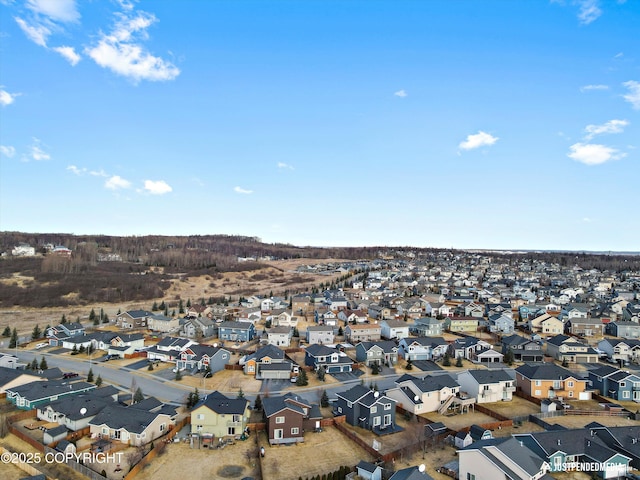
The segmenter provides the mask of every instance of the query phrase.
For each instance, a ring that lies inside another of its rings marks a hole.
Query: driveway
[[[262,384],[260,390],[262,392],[268,391],[271,392],[276,392],[281,391],[293,385],[289,379],[266,379],[262,380]]]
[[[328,374],[330,375],[339,382],[345,382],[359,380],[357,379],[365,373],[361,370],[355,370],[351,372],[335,373]]]
[[[148,368],[149,362],[146,358],[145,359],[138,361],[128,365],[126,366],[130,369],[135,369]]]

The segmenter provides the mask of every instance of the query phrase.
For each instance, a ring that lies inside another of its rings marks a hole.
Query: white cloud
[[[624,53],[622,52],[620,52],[616,54],[613,58],[622,58],[624,55]]]
[[[600,125],[588,125],[584,128],[586,133],[585,137],[586,141],[591,139],[597,135],[604,134],[611,134],[622,133],[625,127],[629,125],[629,122],[626,120],[618,120],[614,119],[609,121],[604,124]]]
[[[131,182],[117,175],[114,175],[107,180],[104,185],[108,189],[114,190],[130,188]]]
[[[68,165],[66,169],[77,175],[81,175],[86,172],[86,169],[81,169],[74,165]]]
[[[16,152],[14,147],[10,146],[0,145],[0,155],[9,158],[15,157],[14,156]]]
[[[15,100],[15,98],[20,95],[18,94],[13,94],[8,92],[1,88],[0,89],[0,105],[5,106],[12,104]]]
[[[172,188],[166,182],[162,180],[156,181],[148,180],[144,180],[144,189],[149,193],[155,195],[161,195],[172,192]]]
[[[74,165],[69,165],[66,169],[79,176],[87,174],[92,176],[103,177],[110,177],[103,169],[96,171],[91,169],[91,171],[84,167],[80,168]]]
[[[640,82],[636,81],[627,81],[622,84],[627,88],[629,92],[625,95],[623,97],[626,101],[630,103],[634,109],[640,109]]]
[[[405,90],[401,89],[401,90],[395,92],[394,94],[395,96],[403,98],[408,96],[408,95]]]
[[[47,40],[50,34],[51,34],[51,30],[44,25],[39,24],[37,25],[30,25],[23,19],[18,17],[14,17],[19,26],[27,36],[31,40],[35,43],[43,47],[47,47]]]
[[[79,20],[80,16],[77,10],[75,0],[27,0],[27,7],[35,13],[46,16],[55,21],[65,22],[75,22]]]
[[[293,166],[283,162],[279,162],[278,161],[277,166],[279,169],[285,169],[294,170],[294,168]]]
[[[477,134],[471,134],[467,136],[466,140],[459,144],[459,148],[463,150],[469,150],[478,148],[484,146],[489,146],[494,144],[500,139],[480,130]]]
[[[244,189],[238,186],[237,186],[233,188],[235,192],[241,194],[251,194],[254,192],[251,190]]]
[[[597,19],[602,15],[602,11],[599,7],[599,3],[598,0],[578,0],[579,10],[578,14],[578,18],[581,24],[586,25],[590,24]]]
[[[86,53],[100,66],[109,69],[115,73],[131,79],[136,83],[142,80],[157,81],[173,80],[180,74],[180,70],[171,63],[146,51],[141,44],[135,41],[136,36],[142,39],[148,39],[147,28],[156,22],[156,17],[145,12],[138,12],[135,17],[130,17],[120,14],[120,18],[109,35],[103,34],[96,45],[86,49]]]
[[[619,150],[600,144],[591,144],[577,143],[570,146],[570,152],[566,155],[574,160],[587,165],[596,165],[605,163],[612,160],[617,160],[625,157],[626,153],[618,151]]]
[[[580,91],[582,92],[598,90],[608,90],[609,86],[602,84],[590,84],[592,85],[587,85],[580,87]]]
[[[592,221],[592,219],[588,217],[584,217],[582,220],[583,223],[591,223]]]
[[[51,155],[41,148],[41,143],[39,139],[33,137],[33,143],[28,149],[28,153],[23,156],[22,160],[27,162],[31,160],[38,161],[46,161],[51,159]]]
[[[58,47],[51,48],[57,52],[61,55],[74,67],[81,59],[80,55],[76,53],[74,48],[69,46],[62,46]]]

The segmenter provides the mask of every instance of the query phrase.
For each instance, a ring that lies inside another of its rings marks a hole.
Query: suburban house
[[[608,359],[622,364],[637,363],[640,359],[640,340],[635,339],[611,338],[607,338],[598,342],[598,349],[604,353]]]
[[[565,464],[573,462],[586,463],[596,463],[606,466],[597,472],[598,477],[605,479],[624,478],[629,468],[634,455],[626,454],[624,446],[631,446],[632,451],[637,452],[633,435],[638,433],[638,427],[620,427],[598,428],[596,423],[593,428],[553,430],[548,431],[514,435],[514,440],[545,460],[549,464],[551,473],[559,473],[566,470]],[[628,437],[622,440],[623,436]]]
[[[599,358],[598,352],[588,345],[580,342],[574,338],[566,335],[560,334],[547,339],[546,346],[547,350],[547,354],[562,362],[577,363],[597,363]]]
[[[166,333],[178,331],[180,327],[179,320],[177,317],[172,317],[166,316],[162,314],[153,314],[148,317],[147,324],[148,328],[153,331]]]
[[[544,478],[550,468],[549,463],[530,449],[525,447],[516,439],[512,437],[473,443],[469,446],[458,451],[459,463],[458,478],[470,480],[493,480],[501,478],[512,480],[536,480]]]
[[[362,385],[357,385],[346,391],[336,394],[337,398],[335,405],[337,414],[346,416],[346,421],[351,425],[360,427],[375,432],[373,433],[382,434],[388,429],[390,433],[401,429],[395,425],[396,404],[395,400],[377,391],[374,391]]]
[[[468,332],[473,333],[477,332],[479,324],[479,319],[476,317],[457,317],[449,316],[444,319],[444,328],[451,332]]]
[[[282,379],[290,377],[292,371],[297,372],[297,365],[294,366],[292,362],[286,359],[284,351],[277,347],[272,345],[267,345],[257,350],[255,353],[246,356],[243,361],[243,372],[248,375],[253,375],[256,379],[260,379],[278,378]]]
[[[537,342],[516,334],[506,337],[502,337],[502,353],[505,354],[510,350],[513,352],[514,360],[518,362],[542,362],[544,358],[541,345]]]
[[[351,343],[354,344],[365,341],[377,341],[381,339],[381,329],[379,325],[375,324],[361,324],[353,325],[349,324],[344,330],[346,340]]]
[[[475,398],[467,397],[463,398],[459,383],[447,374],[428,375],[421,377],[405,374],[395,381],[397,386],[386,391],[386,395],[396,401],[403,409],[417,415],[424,413],[432,412],[445,413],[454,403],[464,409],[475,403]]]
[[[589,318],[578,317],[569,318],[565,325],[566,330],[573,335],[589,337],[599,337],[603,336],[605,325],[600,318],[589,317]]]
[[[334,344],[334,330],[331,326],[319,325],[317,326],[311,326],[307,327],[305,339],[308,344]]]
[[[193,344],[182,350],[176,361],[176,365],[177,369],[182,370],[186,369],[191,370],[206,370],[208,366],[212,373],[223,370],[225,365],[229,363],[231,358],[231,353],[227,350],[221,347],[216,347],[203,344]]]
[[[509,335],[514,333],[514,326],[515,324],[513,318],[504,314],[495,314],[490,316],[488,320],[489,331],[492,333],[504,335]]]
[[[277,327],[270,328],[267,332],[267,340],[268,344],[276,346],[285,348],[290,346],[293,333],[292,327],[286,326],[275,326]]]
[[[299,294],[291,296],[292,313],[299,314],[303,315],[308,312],[311,308],[311,297],[306,294]]]
[[[180,320],[180,335],[189,338],[206,338],[215,336],[217,332],[217,323],[212,319],[205,316],[201,317],[186,317]]]
[[[118,394],[118,390],[112,386],[107,386],[69,397],[46,404],[40,405],[37,409],[36,413],[38,419],[50,422],[55,422],[66,427],[66,430],[77,431],[87,427],[90,420],[107,406],[115,404]]]
[[[193,408],[191,412],[191,433],[199,435],[202,443],[208,440],[230,436],[234,437],[242,434],[247,426],[250,417],[249,402],[246,398],[229,398],[216,390],[208,395],[196,405]]]
[[[444,328],[444,322],[440,320],[433,317],[423,317],[415,319],[414,323],[409,325],[410,332],[418,336],[441,336],[443,332]]]
[[[298,318],[292,314],[290,310],[281,309],[272,311],[271,314],[267,317],[267,321],[271,320],[271,325],[275,327],[296,327],[298,323]]]
[[[146,350],[148,360],[156,360],[166,362],[175,362],[180,353],[188,347],[197,344],[196,342],[190,339],[177,337],[163,337],[157,344],[147,349]]]
[[[471,336],[459,338],[449,345],[448,351],[450,356],[456,359],[460,357],[461,358],[469,360],[474,360],[479,353],[492,349],[492,345],[485,341]]]
[[[79,323],[73,322],[71,323],[65,323],[57,325],[48,329],[46,335],[49,340],[49,344],[53,346],[62,346],[63,341],[72,337],[81,336],[85,335],[85,328]]]
[[[368,342],[361,342],[356,345],[356,361],[363,363],[368,367],[371,367],[374,363],[380,366],[388,366],[390,367],[398,363],[398,347],[394,341],[386,340],[388,341]]]
[[[344,353],[334,348],[323,345],[315,344],[308,346],[305,350],[305,365],[312,367],[316,371],[323,366],[327,373],[340,373],[352,371],[353,360]]]
[[[253,339],[255,335],[255,328],[253,324],[249,322],[227,321],[223,321],[219,326],[218,336],[220,340],[226,340],[238,342],[247,342]]]
[[[564,333],[564,323],[555,316],[546,313],[529,320],[529,330],[534,333],[553,335]]]
[[[425,360],[431,360],[438,359],[446,354],[449,344],[441,337],[409,337],[401,340],[398,345],[398,353],[406,360],[416,361]]]
[[[379,323],[381,331],[381,337],[388,340],[397,339],[401,339],[409,336],[409,326],[406,322],[402,321],[392,320],[381,320]]]
[[[7,353],[0,353],[0,367],[3,368],[15,369],[26,366],[26,364],[22,363],[17,356]]]
[[[115,321],[116,325],[122,328],[146,328],[148,325],[148,320],[154,313],[144,310],[128,310],[130,311],[123,312],[117,315]]]
[[[116,405],[109,405],[89,421],[90,433],[92,438],[110,439],[134,446],[144,445],[166,434],[175,424],[175,409],[163,407],[154,411],[148,411],[134,404],[127,407]]]
[[[606,333],[613,336],[628,339],[636,339],[640,338],[640,323],[633,322],[629,321],[616,321],[607,324],[605,328],[606,328]]]
[[[590,398],[590,393],[587,389],[587,381],[577,376],[570,371],[566,369],[551,363],[547,363],[538,365],[532,364],[526,364],[516,368],[516,386],[526,394],[536,398],[543,399],[561,397],[565,399],[585,400]]]
[[[8,388],[5,389],[8,401],[16,406],[20,409],[29,410],[44,404],[68,397],[86,392],[97,388],[95,384],[81,381],[77,382],[69,382],[65,380],[51,380],[47,381],[36,381],[29,383]]]
[[[592,387],[600,392],[601,395],[620,401],[632,401],[640,403],[640,376],[608,365],[604,365],[588,372],[588,377]]]
[[[322,415],[318,405],[312,404],[298,396],[292,393],[288,393],[283,396],[275,397],[267,397],[262,400],[263,404],[263,410],[267,425],[267,433],[270,445],[304,442],[304,431],[318,431],[321,427],[321,423]]]
[[[337,318],[341,320],[346,324],[365,323],[368,319],[368,315],[363,311],[358,309],[352,310],[346,309],[348,310],[342,310],[337,314]]]
[[[37,381],[47,381],[47,378],[36,374],[36,372],[30,370],[18,369],[19,370],[7,367],[0,367],[0,394],[4,394],[7,390]]]
[[[460,388],[470,396],[476,398],[477,403],[488,403],[500,401],[511,401],[513,393],[516,389],[515,385],[515,381],[506,371],[501,369],[491,370],[485,370],[475,369],[459,373],[457,379]]]

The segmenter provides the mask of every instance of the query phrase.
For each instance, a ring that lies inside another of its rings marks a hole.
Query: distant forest
[[[474,255],[460,250],[402,247],[362,247],[340,248],[297,247],[289,244],[269,244],[261,242],[259,238],[233,235],[173,236],[150,235],[137,237],[8,232],[0,232],[0,252],[7,253],[0,262],[0,279],[4,280],[0,289],[0,307],[16,305],[40,307],[99,302],[132,302],[161,297],[177,273],[184,277],[215,274],[224,272],[257,270],[266,266],[259,262],[261,258],[285,259],[308,258],[311,264],[316,259],[368,260],[392,256],[401,259],[410,251],[418,257],[430,262],[443,254],[462,264],[472,262]],[[515,254],[487,251],[480,253],[516,269],[519,262],[524,261],[553,263],[568,268],[576,265],[584,269],[636,274],[640,271],[640,255],[599,255],[582,252],[528,252]],[[42,254],[35,257],[11,257],[11,250],[22,242],[36,248],[36,252]],[[47,254],[46,245],[62,245],[73,250],[70,258]],[[149,273],[149,267],[163,267],[164,274]],[[17,274],[27,277],[21,283],[15,278]],[[115,256],[120,261],[99,261]]]

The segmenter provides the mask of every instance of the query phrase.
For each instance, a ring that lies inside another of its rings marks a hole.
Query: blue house
[[[627,401],[631,400],[640,403],[640,376],[619,369],[608,365],[603,365],[596,369],[590,370],[588,374],[593,388],[598,389],[601,395],[617,400]]]
[[[376,391],[374,391],[362,385],[358,385],[344,392],[338,393],[335,407],[337,415],[345,415],[347,423],[372,431],[378,434],[390,433],[403,430],[395,424],[396,401]]]
[[[253,324],[249,322],[225,321],[220,324],[218,335],[220,340],[227,340],[239,342],[247,342],[253,339],[255,335],[255,328]]]
[[[335,373],[352,372],[353,361],[344,353],[334,348],[323,345],[314,344],[308,346],[305,350],[305,365],[312,367],[317,371],[320,367],[324,367],[326,373]]]
[[[50,345],[55,346],[60,346],[64,340],[79,336],[85,335],[85,328],[80,323],[74,322],[57,325],[53,327],[50,327],[46,333]]]

